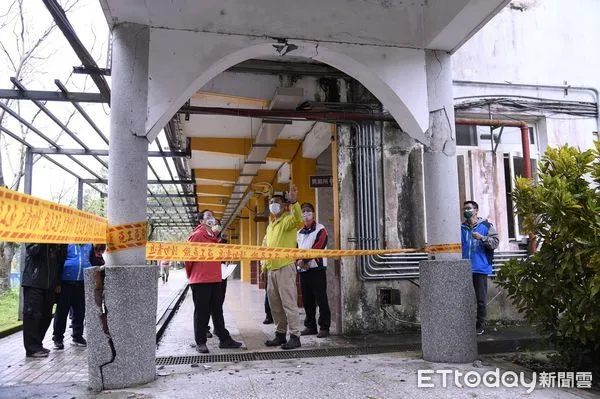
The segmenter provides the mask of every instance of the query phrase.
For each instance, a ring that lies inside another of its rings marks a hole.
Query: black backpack
[[[484,244],[484,248],[487,260],[490,265],[493,265],[493,262],[495,249],[490,248],[485,245]],[[482,223],[486,228],[490,229],[491,224],[488,220],[484,220]]]

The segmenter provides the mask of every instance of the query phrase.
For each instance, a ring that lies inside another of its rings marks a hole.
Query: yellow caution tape
[[[106,242],[107,219],[85,212],[3,188],[0,188],[0,241],[19,242],[52,243],[102,243]]]
[[[384,254],[417,252],[419,250],[413,249],[358,250],[336,250],[328,249],[318,250],[314,249],[280,248],[244,245],[200,243],[179,242],[148,242],[146,246],[146,259],[151,260],[176,260],[199,261],[256,260],[316,258],[325,257],[329,258],[349,256],[380,255]]]
[[[324,257],[331,258],[349,256],[379,255],[397,253],[426,252],[430,253],[449,252],[461,252],[461,244],[444,244],[429,246],[423,249],[347,250],[323,250],[288,248],[277,248],[243,245],[176,242],[147,242],[147,222],[132,223],[108,227],[107,219],[95,215],[0,187],[0,240],[12,242],[61,243],[92,243],[96,244],[107,243],[107,249],[112,252],[146,246],[146,259],[151,260],[221,261],[317,258]]]
[[[136,223],[110,226],[108,229],[106,238],[107,244],[107,250],[112,252],[128,249],[145,246],[147,241],[147,222]]]

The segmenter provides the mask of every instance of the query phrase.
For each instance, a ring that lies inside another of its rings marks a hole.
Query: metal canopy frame
[[[55,80],[58,91],[39,91],[29,90],[15,78],[10,79],[15,89],[0,89],[0,98],[21,101],[30,101],[81,148],[65,148],[6,105],[0,102],[0,108],[7,114],[47,143],[49,147],[40,147],[37,139],[36,144],[0,125],[2,133],[26,147],[25,162],[25,192],[31,195],[31,182],[33,174],[34,157],[44,158],[77,179],[78,185],[77,207],[83,209],[83,189],[86,184],[100,194],[100,198],[107,198],[106,186],[108,179],[92,165],[101,166],[104,171],[108,169],[107,157],[108,149],[92,149],[84,137],[78,135],[47,108],[45,103],[55,101],[70,102],[77,112],[105,144],[109,145],[109,140],[87,112],[82,108],[81,103],[110,103],[110,89],[104,77],[106,70],[98,66],[91,55],[80,41],[61,7],[56,0],[42,0],[82,63],[82,67],[76,67],[78,73],[88,73],[101,93],[70,92],[62,82]],[[177,119],[173,118],[164,129],[168,150],[164,150],[159,138],[155,140],[159,151],[149,151],[148,167],[150,172],[148,183],[147,217],[153,228],[160,227],[176,232],[188,231],[196,225],[197,206],[196,201],[195,182],[186,161],[191,155],[189,143],[177,136]],[[157,165],[150,160],[160,158],[169,176],[161,176],[156,169]],[[84,170],[86,175],[76,173],[65,163],[64,158],[74,163]],[[85,163],[77,157],[86,157]]]

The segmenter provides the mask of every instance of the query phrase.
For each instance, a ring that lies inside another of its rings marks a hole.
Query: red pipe
[[[523,158],[523,177],[530,179],[532,178],[532,174],[530,154],[529,129],[527,122],[517,120],[505,119],[487,119],[465,118],[456,118],[454,122],[458,125],[481,126],[489,126],[498,127],[502,126],[519,127],[521,131],[521,135]]]

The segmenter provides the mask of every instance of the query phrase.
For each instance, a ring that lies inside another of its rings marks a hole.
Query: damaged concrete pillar
[[[427,134],[429,141],[424,150],[424,161],[427,245],[460,244],[460,210],[458,186],[451,67],[451,57],[447,53],[438,51],[426,51],[426,67],[430,120]],[[449,251],[436,254],[433,260],[421,262],[420,266],[422,350],[424,360],[439,362],[473,362],[477,354],[475,326],[475,299],[472,284],[470,261],[461,260],[460,253]]]
[[[107,256],[107,264],[102,272],[97,268],[86,270],[86,323],[88,342],[89,387],[95,390],[123,388],[149,382],[156,378],[155,358],[156,338],[155,334],[158,272],[156,267],[146,266],[144,245],[130,249],[110,252]],[[148,144],[145,127],[147,110],[149,42],[149,30],[148,26],[126,23],[116,25],[113,29],[113,50],[108,192],[108,221],[111,226],[146,221],[147,169]]]

